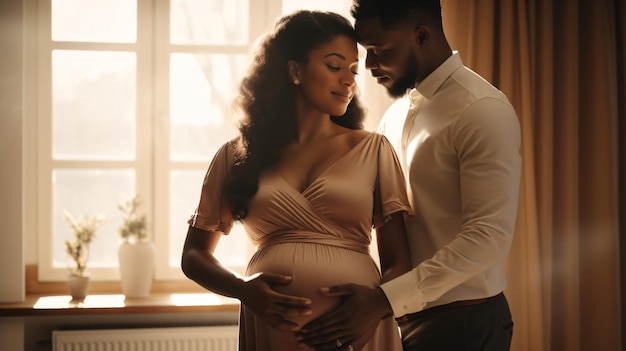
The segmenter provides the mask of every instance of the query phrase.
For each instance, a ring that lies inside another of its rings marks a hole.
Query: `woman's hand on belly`
[[[241,302],[254,312],[257,316],[276,328],[293,331],[298,330],[299,325],[290,320],[296,317],[311,314],[311,300],[305,297],[295,296],[281,293],[273,289],[272,285],[284,286],[291,283],[293,277],[270,273],[263,272],[252,275],[245,280],[245,285],[244,292],[241,297]]]
[[[347,278],[343,277],[334,277],[330,271],[326,270],[322,270],[314,273],[316,268],[312,267],[303,270],[299,269],[291,274],[283,272],[279,272],[293,277],[291,283],[272,287],[276,292],[291,296],[301,296],[310,299],[311,303],[310,308],[312,313],[289,316],[285,318],[301,327],[310,321],[336,308],[340,303],[340,297],[326,296],[320,293],[320,289],[325,286],[340,284],[345,282]]]
[[[298,296],[307,298],[311,301],[310,314],[302,314],[285,317],[287,320],[301,327],[310,321],[336,308],[341,303],[341,298],[334,296],[325,296],[319,292],[321,288],[340,284],[353,283],[375,286],[380,282],[380,273],[369,255],[360,253],[352,250],[327,245],[304,243],[284,243],[270,246],[259,252],[253,258],[248,268],[248,274],[252,275],[257,272],[269,272],[280,275],[293,277],[289,284],[275,285],[271,288],[276,292],[290,296]]]

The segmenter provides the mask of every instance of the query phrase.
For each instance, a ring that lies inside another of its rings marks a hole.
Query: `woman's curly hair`
[[[241,220],[247,216],[249,200],[257,193],[260,174],[279,160],[281,150],[296,138],[296,89],[288,72],[288,61],[293,60],[300,63],[306,63],[310,52],[321,45],[329,42],[339,36],[346,36],[356,40],[354,29],[348,20],[337,14],[329,12],[301,10],[280,18],[276,24],[274,30],[263,38],[255,54],[246,76],[242,79],[239,89],[239,94],[235,102],[243,114],[239,127],[240,135],[236,144],[235,164],[227,175],[223,187],[223,193],[231,208],[234,219]],[[333,122],[351,129],[363,129],[364,110],[355,95],[343,116],[331,116]]]

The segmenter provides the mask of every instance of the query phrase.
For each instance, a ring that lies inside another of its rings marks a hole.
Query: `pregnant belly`
[[[380,278],[377,268],[369,255],[333,246],[305,243],[285,243],[269,246],[257,252],[250,262],[248,269],[248,275],[260,272],[267,272],[293,276],[293,281],[287,285],[278,285],[273,288],[277,291],[286,294],[310,298],[312,302],[312,315],[292,317],[289,319],[301,326],[336,307],[340,303],[339,298],[322,296],[319,288],[338,284],[355,283],[370,286],[375,286],[379,284]]]

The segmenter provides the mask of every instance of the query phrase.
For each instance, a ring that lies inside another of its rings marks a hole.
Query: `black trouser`
[[[508,303],[504,295],[500,295],[483,303],[474,305],[445,308],[436,308],[428,309],[413,315],[410,320],[399,323],[402,334],[404,351],[454,351],[458,350],[467,351],[506,351],[510,349],[513,330],[513,323]]]

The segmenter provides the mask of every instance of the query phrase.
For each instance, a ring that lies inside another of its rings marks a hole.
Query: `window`
[[[143,200],[142,209],[148,215],[149,231],[157,249],[156,280],[184,279],[180,267],[180,255],[187,228],[186,220],[197,204],[204,173],[217,148],[236,134],[236,117],[231,110],[231,102],[256,39],[273,24],[278,15],[302,8],[330,10],[349,16],[350,0],[307,1],[303,0],[48,0],[40,1],[30,0],[31,8],[37,8],[37,91],[30,92],[26,99],[38,105],[37,117],[27,120],[27,127],[37,130],[26,142],[33,143],[38,175],[25,183],[34,189],[33,201],[26,202],[27,213],[36,214],[37,222],[30,235],[37,238],[39,279],[46,281],[66,280],[70,260],[65,254],[64,241],[73,235],[63,217],[64,209],[76,216],[83,214],[104,214],[107,219],[90,248],[88,270],[94,280],[119,280],[117,252],[121,214],[117,208],[122,196],[137,193]],[[217,254],[226,265],[242,272],[253,249],[241,227],[237,224],[232,234],[221,239]]]

